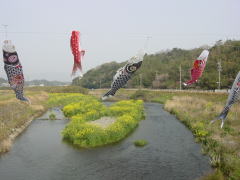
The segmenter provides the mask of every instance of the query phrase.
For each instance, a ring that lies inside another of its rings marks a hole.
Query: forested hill
[[[87,88],[100,88],[110,87],[112,79],[116,72],[120,67],[124,66],[125,62],[121,63],[113,62],[109,62],[111,63],[106,63],[102,65],[90,70],[86,73],[84,75],[82,79],[76,78],[73,81],[73,85],[80,85]]]
[[[169,88],[174,89],[179,88],[179,79],[180,75],[179,70],[180,64],[182,71],[182,81],[184,82],[190,78],[189,71],[191,68],[194,60],[199,56],[204,47],[194,48],[196,49],[187,50],[176,48],[171,50],[145,56],[142,66],[134,75],[130,81],[128,82],[127,87],[138,87],[140,83],[140,77],[142,77],[142,86],[148,88]],[[209,47],[210,52],[205,71],[199,81],[190,88],[207,89],[218,89],[218,61],[221,61],[222,68],[221,75],[221,88],[230,88],[237,74],[240,70],[240,41],[235,41],[229,40],[225,42],[218,41],[213,47]],[[80,85],[87,88],[106,88],[110,87],[111,82],[116,70],[125,64],[125,62],[121,63],[111,62],[102,65],[96,68],[90,70],[84,75],[82,79],[75,79],[73,82],[74,85]]]

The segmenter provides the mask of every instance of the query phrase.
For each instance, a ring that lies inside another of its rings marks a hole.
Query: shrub
[[[145,140],[137,140],[134,142],[135,146],[137,146],[141,147],[147,145],[149,143]]]
[[[148,92],[147,94],[147,91],[139,90],[138,89],[135,93],[130,96],[130,99],[136,99],[134,100],[141,99],[145,101],[148,99],[147,96]]]
[[[49,119],[52,120],[56,120],[56,115],[52,113],[49,115]]]

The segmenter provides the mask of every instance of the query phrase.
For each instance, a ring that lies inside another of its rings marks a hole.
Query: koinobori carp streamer
[[[81,65],[83,57],[85,54],[85,50],[81,50],[80,43],[80,32],[78,31],[72,31],[72,33],[70,43],[71,48],[73,56],[74,56],[74,63],[72,73],[73,76],[76,72],[78,70],[82,71],[82,63]]]
[[[191,70],[191,80],[188,81],[182,84],[186,85],[184,86],[190,85],[197,82],[200,77],[201,77],[206,65],[209,53],[209,51],[207,50],[203,50],[199,57],[195,60],[193,66]]]
[[[111,85],[111,89],[104,95],[103,95],[102,99],[104,100],[110,97],[114,96],[118,89],[122,88],[128,81],[136,71],[140,68],[143,61],[144,53],[139,53],[138,55],[131,58],[127,63],[127,64],[119,69],[113,78],[113,81]]]
[[[236,102],[239,100],[240,100],[240,72],[239,72],[233,84],[227,100],[227,102],[223,110],[220,114],[215,120],[211,121],[211,123],[215,122],[217,120],[222,120],[221,127],[222,128],[224,124],[224,122],[226,118],[231,106]]]
[[[20,63],[17,52],[16,53],[15,47],[10,40],[5,40],[3,44],[3,51],[4,67],[10,86],[14,91],[16,95],[16,98],[22,101],[29,101],[26,97],[25,98],[23,93],[24,81],[24,77],[21,63]]]

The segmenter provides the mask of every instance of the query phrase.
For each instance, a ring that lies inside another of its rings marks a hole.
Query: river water
[[[57,118],[63,120],[45,120],[49,112],[42,117],[35,120],[22,135],[17,138],[10,152],[0,157],[0,179],[3,180],[142,180],[191,180],[196,179],[211,171],[208,157],[201,154],[200,149],[200,145],[195,143],[191,132],[172,115],[162,109],[162,105],[155,103],[145,103],[146,119],[140,122],[139,127],[123,141],[113,145],[92,149],[76,149],[62,141],[61,131],[68,122],[64,117],[59,109],[53,109],[54,113],[57,114]],[[135,147],[133,142],[139,139],[143,139],[147,140],[149,144],[144,147]]]

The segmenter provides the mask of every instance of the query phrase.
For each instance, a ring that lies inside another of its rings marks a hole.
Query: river
[[[138,128],[125,139],[117,144],[91,149],[77,149],[62,141],[61,131],[68,122],[64,117],[59,109],[53,109],[59,120],[45,120],[48,116],[49,112],[32,122],[25,132],[17,138],[10,152],[0,157],[0,179],[5,180],[98,180],[190,180],[198,178],[211,171],[208,156],[202,156],[200,149],[200,145],[194,142],[194,138],[191,132],[172,115],[162,109],[162,105],[155,103],[145,103],[145,107],[146,119],[141,121]],[[133,142],[139,139],[143,139],[147,140],[149,144],[144,147],[135,147]]]

